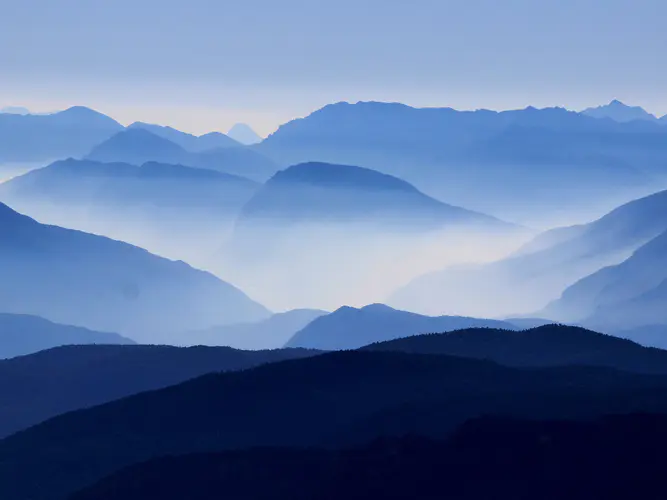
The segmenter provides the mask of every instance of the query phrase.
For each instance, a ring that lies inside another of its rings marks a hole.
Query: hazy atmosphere
[[[0,499],[5,500],[400,500],[611,500],[667,498],[663,446],[667,444],[667,33],[667,4],[657,0],[281,1],[224,2],[201,0],[0,0]]]

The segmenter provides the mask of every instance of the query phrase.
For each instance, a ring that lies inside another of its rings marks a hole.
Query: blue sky
[[[399,101],[419,106],[507,109],[529,105],[561,105],[576,109],[619,98],[659,114],[667,114],[667,65],[663,64],[667,43],[667,3],[663,0],[308,0],[216,0],[0,0],[2,17],[0,33],[0,105],[24,105],[43,111],[79,104],[91,106],[124,121],[142,120],[166,123],[191,131],[224,130],[237,121],[246,121],[265,134],[281,123],[333,101],[380,100]]]

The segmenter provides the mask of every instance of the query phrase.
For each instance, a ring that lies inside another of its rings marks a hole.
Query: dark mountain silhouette
[[[630,329],[614,329],[614,335],[622,338],[626,338],[642,345],[663,349],[667,349],[667,324],[647,325]]]
[[[369,345],[363,349],[378,351],[396,351],[419,354],[442,354],[480,359],[487,359],[507,366],[524,367],[540,367],[578,365],[608,367],[637,373],[658,374],[667,375],[667,351],[644,347],[631,341],[595,332],[579,327],[552,324],[522,331],[518,331],[489,328],[474,328],[449,332],[413,336]]]
[[[330,350],[355,349],[375,342],[379,342],[426,333],[459,330],[464,328],[485,327],[510,329],[513,325],[501,321],[451,316],[431,317],[393,309],[382,304],[371,304],[360,309],[349,307],[343,307],[332,313],[315,319],[297,333],[287,342],[286,347],[303,347]]]
[[[578,280],[607,266],[620,264],[641,246],[667,230],[667,191],[663,191],[623,205],[589,224],[558,229],[542,234],[514,255],[497,262],[481,266],[449,269],[418,278],[394,294],[388,301],[390,305],[432,314],[450,313],[456,311],[466,314],[480,314],[478,307],[494,316],[532,313],[543,308],[551,301],[557,299],[564,290]],[[551,318],[571,322],[573,316],[560,315]]]
[[[0,135],[3,139],[0,148],[0,162],[26,162],[47,161],[67,157],[78,157],[84,155],[94,146],[122,130],[123,126],[109,117],[84,107],[73,107],[61,112],[45,115],[27,115],[0,113]]]
[[[247,179],[210,170],[155,163],[146,163],[140,167],[122,163],[105,164],[87,160],[68,159],[30,172],[0,185],[0,199],[18,210],[43,222],[100,234],[131,243],[164,256],[186,260],[194,264],[218,250],[226,239],[240,209],[259,188],[258,184]]]
[[[197,138],[197,144],[202,144],[203,150],[195,152],[188,151],[178,144],[166,138],[170,134],[161,129],[158,136],[152,128],[132,127],[117,134],[92,149],[85,159],[107,163],[127,163],[135,165],[141,165],[147,162],[155,162],[203,168],[262,181],[270,177],[278,168],[275,164],[260,154],[243,146],[231,147],[219,147],[215,133]]]
[[[583,321],[587,324],[607,326],[622,330],[661,324],[667,325],[667,310],[664,306],[667,295],[667,230],[638,249],[626,260],[619,264],[604,268],[580,280],[564,291],[560,299],[551,304],[545,309],[545,313],[553,317]]]
[[[91,234],[41,224],[0,204],[0,272],[3,278],[0,282],[0,310],[11,313],[37,315],[55,322],[85,327],[95,330],[119,332],[137,340],[145,340],[158,333],[210,327],[214,325],[259,319],[269,314],[265,308],[249,299],[243,292],[207,273],[193,269],[185,263],[172,261],[155,256],[140,248]]]
[[[36,316],[0,313],[0,358],[8,358],[30,354],[39,351],[63,345],[84,344],[133,344],[133,341],[114,333],[98,332],[79,327],[57,324]]]
[[[542,369],[512,369],[482,360],[398,353],[347,351],[266,365],[242,372],[208,375],[176,386],[136,395],[100,406],[65,414],[0,441],[0,493],[4,500],[62,498],[123,467],[163,455],[216,451],[262,446],[354,445],[383,436],[420,435],[444,437],[471,417],[490,414],[539,419],[590,419],[606,414],[638,411],[667,412],[667,390],[665,378],[604,369],[573,367]]]
[[[244,123],[237,123],[228,131],[227,135],[240,143],[246,145],[251,145],[256,144],[262,141],[262,138],[248,125]]]
[[[4,437],[62,413],[82,408],[86,408],[138,393],[165,387],[212,372],[243,370],[265,363],[316,355],[315,351],[292,349],[246,352],[223,347],[203,347],[179,348],[168,346],[142,345],[71,345],[47,350],[35,354],[0,361],[0,407],[3,417],[0,423],[0,437]]]
[[[648,112],[641,107],[637,106],[629,106],[617,100],[612,100],[609,104],[600,106],[593,108],[588,108],[581,112],[582,114],[596,118],[607,118],[619,122],[628,122],[638,120],[657,121],[656,116]]]
[[[275,314],[265,320],[249,323],[244,323],[214,327],[205,330],[189,332],[185,334],[179,334],[175,341],[192,345],[198,344],[207,345],[224,345],[239,349],[272,349],[282,347],[300,330],[314,320],[330,313],[320,310],[299,309]]]
[[[141,122],[135,122],[128,127],[128,129],[141,129],[149,131],[153,134],[168,140],[178,145],[187,151],[194,152],[200,152],[211,149],[231,147],[237,147],[242,144],[227,135],[218,132],[214,132],[200,136],[185,133],[171,127],[145,123]]]
[[[536,109],[496,112],[485,110],[460,112],[449,108],[415,108],[395,103],[360,102],[355,104],[339,103],[326,106],[306,117],[286,123],[256,148],[281,163],[287,164],[313,160],[365,166],[403,178],[428,194],[455,204],[529,225],[583,212],[597,213],[628,200],[629,196],[647,194],[655,183],[653,176],[665,176],[664,165],[667,160],[667,130],[657,124],[646,122],[619,123],[609,120],[601,120],[559,108]],[[569,206],[564,208],[562,202],[565,195]]]
[[[125,469],[73,496],[71,500],[142,500],[146,498],[208,500],[231,498],[242,500],[266,500],[285,497],[293,500],[384,499],[407,498],[473,500],[534,498],[536,493],[544,500],[624,499],[628,498],[659,499],[667,495],[663,472],[667,464],[662,451],[667,444],[667,418],[663,415],[633,414],[606,417],[592,422],[528,421],[492,418],[471,420],[446,441],[434,441],[414,436],[379,440],[365,447],[346,450],[262,449],[161,458]]]

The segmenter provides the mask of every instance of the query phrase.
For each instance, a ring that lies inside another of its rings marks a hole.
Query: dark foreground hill
[[[165,389],[143,393],[89,409],[68,413],[0,441],[0,496],[5,500],[34,500],[61,499],[123,467],[163,455],[218,451],[263,446],[358,445],[381,436],[397,436],[416,433],[434,437],[444,437],[466,420],[483,415],[498,415],[538,419],[587,419],[611,413],[667,412],[667,385],[664,377],[639,375],[606,369],[571,367],[544,369],[511,369],[485,361],[449,357],[395,353],[347,351],[266,365],[242,372],[209,375]]]
[[[242,370],[265,363],[316,355],[316,351],[289,349],[266,351],[240,351],[225,347],[203,347],[179,348],[168,346],[131,345],[125,346],[103,345],[79,345],[51,349],[31,355],[0,361],[0,438],[59,414],[104,403],[144,391],[161,388],[212,372]]]
[[[577,365],[608,367],[638,373],[667,374],[667,351],[654,348],[644,347],[630,340],[620,338],[595,332],[578,327],[552,324],[522,331],[516,331],[486,328],[475,328],[444,333],[421,335],[368,345],[365,349],[376,351],[397,351],[416,354],[441,354],[491,360],[504,365],[519,367],[539,367]]]
[[[99,344],[134,344],[132,340],[114,333],[93,331],[83,328],[53,323],[40,317],[23,315],[0,313],[0,359],[31,354],[42,350],[64,345]]]
[[[447,441],[436,441],[415,437],[381,440],[362,448],[340,451],[309,449],[262,449],[161,458],[126,469],[73,496],[70,500],[142,500],[152,498],[164,500],[217,500],[222,498],[240,500],[272,500],[277,498],[295,500],[386,499],[433,499],[472,500],[507,499],[575,500],[640,498],[644,500],[667,498],[667,485],[663,476],[667,459],[662,451],[667,445],[667,416],[634,414],[625,416],[612,416],[591,422],[535,421],[484,418],[468,422]]]

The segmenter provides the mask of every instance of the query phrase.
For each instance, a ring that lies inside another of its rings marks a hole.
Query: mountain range
[[[0,313],[0,359],[26,355],[39,351],[63,345],[102,344],[134,344],[132,340],[113,333],[92,331],[85,328],[57,324],[35,316]]]
[[[661,121],[654,115],[648,112],[639,106],[629,106],[616,99],[607,104],[600,106],[585,109],[582,114],[596,118],[602,119],[607,118],[619,122],[629,122],[637,120],[645,120],[653,122]]]
[[[265,308],[248,298],[243,292],[210,274],[196,270],[184,263],[160,258],[140,248],[103,237],[39,223],[0,204],[0,271],[3,277],[0,283],[0,310],[11,313],[36,315],[55,322],[84,327],[94,330],[117,332],[139,341],[150,339],[156,342],[161,332],[181,331],[262,318],[270,314]]]
[[[154,162],[176,164],[213,170],[224,173],[240,176],[262,182],[278,170],[277,166],[266,157],[242,145],[221,147],[215,145],[213,149],[201,150],[202,144],[207,142],[207,136],[196,138],[197,144],[193,153],[170,139],[176,134],[179,143],[185,143],[182,136],[189,137],[185,134],[175,131],[164,133],[166,129],[158,128],[156,133],[156,126],[135,126],[122,131],[94,147],[85,157],[89,160],[107,163],[127,163],[135,165],[141,165],[147,162]],[[212,140],[206,144],[211,145],[219,143],[214,135]]]
[[[243,370],[266,363],[315,355],[315,351],[291,349],[246,352],[223,347],[203,347],[179,348],[168,346],[146,345],[71,345],[46,350],[30,355],[0,361],[0,411],[4,417],[0,420],[0,438],[14,433],[60,414],[105,403],[134,394],[166,387],[212,372]],[[33,326],[38,325],[37,320],[32,320]],[[1,316],[3,326],[7,322]],[[48,329],[44,328],[44,334],[49,333]]]
[[[18,210],[43,222],[100,234],[128,242],[162,255],[194,263],[218,251],[227,237],[239,210],[259,188],[259,184],[244,178],[209,170],[150,162],[139,167],[123,163],[101,163],[93,161],[67,159],[14,178],[0,185],[0,199]]]
[[[199,136],[185,133],[171,127],[145,123],[141,122],[135,122],[128,127],[128,130],[137,129],[145,130],[157,136],[165,139],[180,146],[184,150],[195,153],[213,149],[233,147],[238,147],[242,144],[227,135],[217,132],[213,132]]]
[[[448,108],[416,108],[394,103],[361,102],[355,104],[339,103],[326,106],[306,117],[286,123],[256,148],[283,165],[314,160],[365,166],[403,178],[427,194],[451,203],[529,225],[552,223],[556,220],[569,220],[584,213],[598,215],[635,196],[648,193],[658,178],[664,185],[667,154],[667,128],[645,121],[621,123],[610,120],[601,120],[559,108],[537,109],[530,107],[523,110],[496,112],[486,110],[458,111]],[[568,206],[563,208],[562,199],[568,197]]]
[[[300,330],[286,343],[285,347],[295,347],[325,350],[338,350],[355,349],[370,344],[424,333],[443,332],[478,327],[514,329],[512,324],[500,321],[450,316],[432,317],[396,310],[382,304],[372,304],[359,309],[350,307],[343,307],[331,313],[315,319]]]
[[[124,129],[122,125],[105,115],[84,107],[73,107],[63,111],[46,115],[16,114],[0,113],[0,136],[3,140],[0,144],[0,162],[24,162],[51,161],[63,158],[83,156],[93,147]]]
[[[620,206],[604,216],[590,223],[555,229],[541,234],[509,257],[486,265],[455,267],[420,277],[395,293],[389,300],[390,305],[429,314],[446,314],[454,311],[465,314],[495,316],[533,313],[542,309],[550,302],[558,298],[563,291],[577,281],[603,268],[619,264],[627,259],[638,249],[667,230],[667,191],[662,191]],[[552,318],[572,322],[574,315],[554,315]]]

